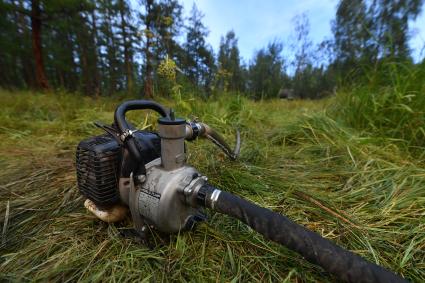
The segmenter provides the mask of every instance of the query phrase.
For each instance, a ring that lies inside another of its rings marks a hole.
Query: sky
[[[293,17],[304,13],[308,16],[310,24],[310,37],[314,44],[318,44],[326,38],[332,38],[331,26],[338,0],[182,0],[185,14],[187,17],[194,3],[204,15],[203,23],[210,31],[207,41],[217,53],[221,36],[225,35],[229,30],[234,30],[237,37],[241,56],[247,64],[255,52],[274,40],[280,40],[284,46],[284,53],[289,54],[290,43],[294,33]],[[413,57],[417,60],[425,56],[425,22],[425,13],[423,12],[414,22],[410,23],[412,37],[409,43],[413,51]]]

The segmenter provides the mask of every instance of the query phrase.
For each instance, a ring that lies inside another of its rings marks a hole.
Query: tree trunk
[[[74,60],[75,47],[75,41],[74,37],[75,33],[71,28],[67,33],[63,35],[64,37],[64,43],[70,48],[67,48],[66,57],[66,61],[69,66],[68,70],[64,71],[64,77],[65,81],[64,82],[66,89],[70,90],[71,91],[76,91],[78,88],[80,83],[78,77],[78,73],[77,69],[78,69]]]
[[[90,31],[90,27],[92,23],[91,24],[85,14],[78,14],[79,23],[79,27],[80,27],[77,31],[77,38],[80,62],[81,72],[81,76],[82,88],[85,94],[90,95],[97,95],[96,91],[98,87],[97,78],[96,71],[97,73],[97,58],[96,45],[93,39],[93,35]]]
[[[25,88],[34,88],[35,85],[34,80],[34,76],[33,67],[30,56],[31,54],[26,47],[29,42],[25,42],[29,39],[29,32],[28,27],[25,21],[25,15],[22,13],[16,12],[17,31],[20,36],[19,41],[20,48],[19,53],[19,59],[21,67],[21,71],[25,84]],[[24,10],[23,0],[17,2],[19,9]]]
[[[124,61],[126,72],[126,78],[127,92],[131,94],[133,90],[133,78],[132,67],[131,62],[132,64],[131,57],[130,44],[128,41],[128,37],[126,29],[126,24],[124,15],[125,11],[125,4],[123,0],[120,0],[119,5],[120,5],[119,12],[120,10],[121,24],[121,28],[123,40],[124,54]]]
[[[100,92],[100,76],[98,66],[98,58],[97,45],[98,47],[97,30],[96,19],[95,10],[97,9],[93,9],[91,14],[92,18],[92,29],[94,53],[93,62],[95,70],[94,78],[95,90],[95,96],[99,98]]]
[[[82,30],[77,31],[77,38],[79,42],[78,46],[80,47],[78,48],[79,54],[79,60],[81,71],[81,75],[82,89],[84,94],[88,95],[90,94],[92,89],[92,84],[91,75],[89,68],[88,55],[87,36],[87,32],[85,29],[85,24],[84,20],[82,16],[79,16],[80,22],[81,22],[81,26],[84,27]]]
[[[107,53],[109,73],[109,81],[108,94],[111,95],[120,89],[118,80],[118,76],[117,71],[119,67],[118,65],[118,61],[116,57],[117,52],[115,35],[114,35],[112,27],[113,24],[111,16],[113,13],[108,5],[106,16],[106,26],[107,24],[106,30],[105,37],[106,35],[108,45],[107,46]]]
[[[45,90],[49,90],[49,86],[47,78],[45,73],[42,53],[41,32],[42,25],[40,5],[39,4],[39,0],[31,0],[31,17],[32,39],[32,45],[33,53],[35,64],[36,80],[38,88]]]
[[[152,34],[151,32],[152,16],[153,10],[152,12],[153,0],[147,0],[146,3],[146,18],[145,22],[146,28],[146,44],[145,51],[146,63],[145,70],[144,91],[144,95],[148,98],[152,98],[153,96],[153,75],[152,56],[150,48],[151,46],[151,38]]]

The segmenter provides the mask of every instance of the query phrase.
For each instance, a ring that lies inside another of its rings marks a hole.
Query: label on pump
[[[141,187],[138,199],[139,207],[139,212],[145,217],[152,220],[156,218],[158,210],[159,202],[160,202],[161,194],[142,188]]]

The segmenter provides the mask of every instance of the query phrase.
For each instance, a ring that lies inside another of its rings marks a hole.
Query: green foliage
[[[366,75],[367,81],[339,93],[337,97],[337,104],[334,110],[335,115],[352,127],[370,132],[384,138],[393,138],[396,142],[415,150],[424,158],[423,151],[425,147],[425,88],[423,82],[425,78],[425,65],[414,66],[397,63],[386,62],[381,64],[377,69],[366,71]]]
[[[350,68],[349,64],[353,64],[357,60],[362,57],[369,57],[363,53],[370,52],[372,48],[367,48],[371,33],[369,25],[369,20],[367,17],[367,7],[365,1],[357,1],[341,0],[337,7],[335,20],[333,21],[332,28],[334,36],[336,57],[339,64],[347,68]]]
[[[170,57],[176,64],[177,80],[184,90],[204,98],[220,92],[244,93],[255,99],[274,98],[285,91],[299,98],[320,98],[333,92],[335,85],[350,77],[350,83],[365,79],[359,71],[364,65],[375,65],[387,59],[404,62],[411,60],[408,45],[410,31],[408,24],[420,14],[424,0],[391,1],[387,0],[365,1],[354,1],[340,0],[336,9],[335,20],[332,27],[333,39],[326,39],[315,48],[310,37],[310,28],[308,17],[304,14],[295,17],[294,44],[290,44],[292,54],[283,54],[279,39],[256,52],[249,64],[241,63],[236,34],[232,30],[222,37],[217,55],[207,42],[208,28],[204,25],[202,12],[194,5],[189,17],[184,19],[183,7],[179,0],[143,0],[138,3],[127,0],[99,1],[86,0],[82,1],[72,0],[59,1],[1,0],[0,5],[1,18],[0,43],[2,72],[0,76],[0,86],[7,89],[26,89],[63,90],[97,96],[117,93],[138,94],[142,96],[170,95],[160,74],[155,73],[161,61]],[[180,44],[179,35],[186,40]]]
[[[337,66],[342,75],[345,75],[358,65],[374,63],[380,60],[385,59],[404,61],[410,58],[410,51],[408,46],[409,34],[408,26],[410,21],[415,19],[421,12],[423,4],[423,0],[412,0],[394,1],[388,0],[366,1],[359,1],[341,0],[337,7],[336,16],[332,28],[334,36],[335,46],[335,61],[332,63]]]
[[[218,89],[226,91],[245,91],[244,74],[243,69],[241,65],[239,54],[239,50],[237,44],[238,41],[234,32],[235,31],[229,31],[224,39],[222,36],[220,43],[220,46],[218,54],[218,66],[216,82]]]
[[[249,89],[255,99],[272,98],[276,98],[285,78],[283,72],[283,61],[281,57],[282,48],[282,44],[275,42],[271,42],[266,49],[262,49],[256,53],[254,60],[249,68]]]
[[[173,89],[177,86],[176,79],[176,65],[174,61],[167,56],[164,60],[161,61],[157,69],[157,73],[159,77],[159,81],[158,83],[159,89],[159,93],[164,96],[169,96],[173,93]]]
[[[408,26],[410,21],[415,19],[421,12],[424,1],[422,0],[405,0],[396,2],[389,0],[380,0],[376,1],[373,1],[369,8],[368,14],[370,23],[371,31],[373,34],[372,38],[374,38],[373,47],[380,58],[405,59],[410,56],[410,51],[408,46],[409,34]]]
[[[184,44],[185,55],[185,59],[182,65],[182,69],[192,83],[204,90],[204,93],[207,97],[210,93],[215,72],[215,61],[212,48],[206,42],[206,38],[209,32],[202,22],[203,14],[194,3],[189,18],[189,22],[187,28],[186,40]]]
[[[154,38],[154,44],[152,44],[153,51],[156,61],[158,61],[168,56],[172,59],[183,60],[181,52],[179,53],[181,47],[177,41],[176,37],[180,34],[184,24],[182,16],[183,8],[181,4],[176,0],[170,0],[166,1],[153,1],[152,15],[147,15],[144,17],[151,17],[152,23],[150,30]]]
[[[325,70],[323,67],[318,68],[311,65],[307,65],[304,69],[297,71],[292,81],[292,86],[294,90],[296,97],[307,99],[317,99],[325,97],[332,94],[332,89],[335,85],[335,82],[331,76],[332,74],[329,69]]]

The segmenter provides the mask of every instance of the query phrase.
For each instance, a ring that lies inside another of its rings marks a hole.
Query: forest
[[[115,130],[117,107],[130,100],[154,101],[172,110],[167,116],[185,118],[186,126],[205,123],[233,147],[238,148],[236,131],[240,139],[240,153],[234,161],[223,148],[201,139],[183,141],[184,161],[208,178],[208,184],[283,216],[337,245],[411,282],[425,282],[425,45],[413,48],[411,41],[415,34],[412,23],[424,16],[425,3],[421,0],[336,0],[330,24],[330,36],[317,43],[314,39],[311,13],[292,14],[291,38],[278,34],[270,42],[260,42],[250,58],[242,56],[242,36],[234,30],[222,30],[219,46],[212,46],[208,37],[212,27],[206,25],[207,10],[176,0],[0,0],[0,282],[340,282],[341,278],[288,247],[280,245],[233,218],[213,210],[205,210],[205,219],[192,230],[164,234],[149,225],[149,243],[130,236],[137,226],[131,210],[120,221],[109,223],[102,221],[85,207],[87,199],[79,185],[79,142]],[[140,132],[156,132],[161,126],[154,111],[130,111],[126,118]],[[123,133],[118,136],[126,159],[127,137]],[[251,1],[234,1],[241,7]],[[279,1],[261,0],[276,5]],[[312,248],[314,256],[323,256]]]
[[[295,97],[316,99],[331,94],[338,86],[350,84],[367,77],[367,73],[380,69],[385,62],[398,62],[414,69],[414,64],[408,44],[409,36],[409,23],[421,13],[422,5],[421,0],[398,1],[394,5],[392,0],[370,1],[339,1],[332,25],[333,38],[325,39],[315,47],[310,37],[310,24],[306,14],[294,15],[293,21],[294,38],[290,44],[283,38],[267,43],[246,62],[241,60],[238,47],[238,37],[232,29],[223,35],[217,53],[207,42],[208,28],[203,23],[203,13],[194,4],[188,17],[184,17],[183,6],[177,0],[109,1],[44,1],[4,0],[0,3],[1,21],[0,43],[2,74],[0,78],[0,85],[7,89],[63,90],[69,92],[79,92],[90,96],[111,95],[119,92],[135,94],[141,97],[167,96],[172,92],[170,84],[179,86],[205,97],[221,92],[236,92],[255,99],[277,97],[282,89],[292,89]],[[283,44],[291,45],[291,58],[284,58],[282,52]],[[420,65],[422,58],[415,58]]]

